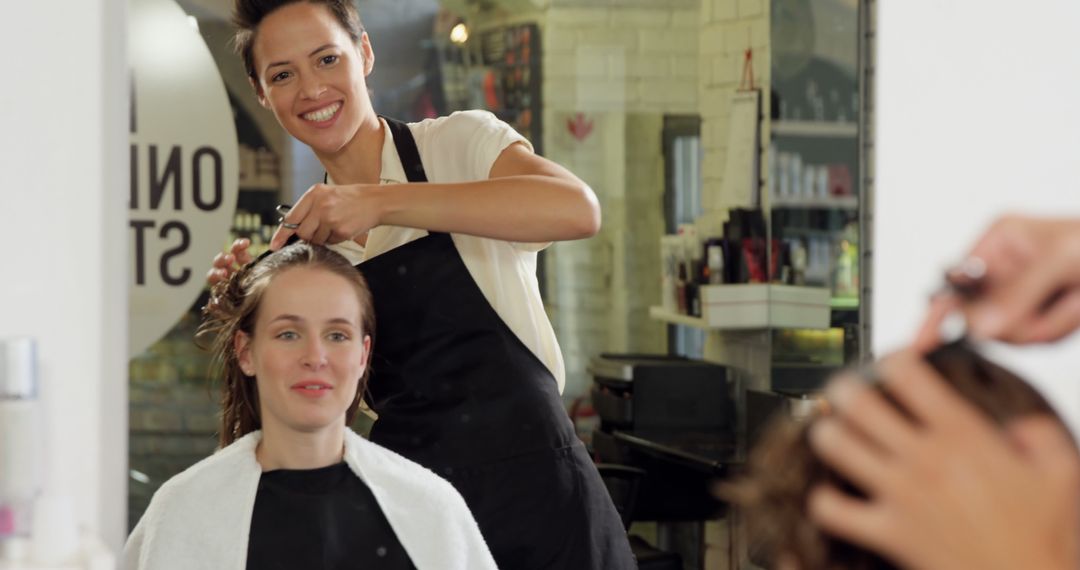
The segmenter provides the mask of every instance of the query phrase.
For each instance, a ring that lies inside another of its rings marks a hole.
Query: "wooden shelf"
[[[801,137],[836,138],[858,138],[858,123],[804,121],[772,121],[772,133],[776,136]]]

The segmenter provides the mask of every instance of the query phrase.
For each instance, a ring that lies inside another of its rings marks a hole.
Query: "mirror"
[[[566,367],[562,397],[579,437],[588,443],[605,427],[592,398],[597,374],[591,365],[600,354],[681,356],[733,369],[727,396],[737,402],[742,420],[749,413],[740,391],[746,387],[800,394],[814,390],[828,370],[865,357],[867,225],[864,215],[868,189],[866,91],[865,3],[853,0],[673,0],[612,5],[601,1],[515,0],[360,0],[357,4],[377,58],[369,83],[376,111],[410,122],[467,109],[487,109],[530,140],[536,152],[568,168],[593,187],[603,211],[603,227],[593,239],[556,243],[538,255],[537,282]],[[155,490],[168,478],[215,451],[218,420],[217,387],[208,383],[209,357],[192,343],[205,291],[163,336],[130,361],[130,524],[137,522]],[[292,203],[324,174],[312,151],[285,132],[255,98],[239,58],[232,51],[228,0],[176,0],[193,31],[205,42],[226,91],[237,135],[236,203],[228,230],[215,238],[224,249],[236,236],[252,239],[254,254],[264,250],[277,224],[276,204]],[[692,294],[664,282],[665,271],[677,280],[675,265],[668,266],[661,237],[682,229],[701,237],[685,253],[700,275],[710,268],[726,283],[702,281]],[[634,529],[677,551],[679,541],[728,540],[717,529],[638,526]],[[757,303],[765,307],[765,320],[753,325],[712,325],[700,305],[731,306],[719,313],[721,320]],[[764,287],[809,288],[810,302],[782,288],[758,298],[727,297],[733,285],[750,280]],[[756,242],[729,241],[721,266],[714,262],[706,240],[733,237],[736,221]],[[779,317],[782,305],[813,305],[813,328]],[[371,418],[361,414],[353,428],[364,434],[371,428]],[[211,259],[189,268],[200,280]],[[686,564],[705,564],[683,547]],[[691,407],[693,397],[671,404]]]

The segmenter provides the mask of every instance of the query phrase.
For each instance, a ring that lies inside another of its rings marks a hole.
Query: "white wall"
[[[873,348],[878,355],[907,341],[917,326],[929,293],[941,282],[942,268],[959,258],[994,217],[1007,211],[1080,216],[1080,41],[1080,3],[1075,0],[1032,0],[1020,3],[1006,0],[879,0],[878,116]],[[1074,418],[1080,418],[1080,376],[1080,345],[1076,337],[1056,349],[1056,364],[1041,371],[1036,381],[1054,392],[1055,400]]]
[[[78,523],[102,535],[112,549],[119,549],[126,534],[127,388],[127,276],[127,131],[128,81],[126,57],[126,3],[122,0],[81,0],[61,3],[28,1],[6,3],[0,11],[0,61],[5,77],[0,97],[0,239],[4,244],[3,266],[0,270],[0,337],[29,335],[38,339],[43,388],[53,446],[47,458],[50,468],[48,480],[55,490],[73,494]]]

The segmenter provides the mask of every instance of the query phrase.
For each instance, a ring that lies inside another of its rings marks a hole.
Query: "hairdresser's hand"
[[[286,223],[299,224],[299,228],[292,230],[280,225],[270,243],[271,250],[278,250],[294,233],[306,241],[316,244],[333,244],[343,242],[365,234],[380,223],[382,212],[382,197],[386,189],[377,184],[339,185],[316,184],[309,189],[292,208],[284,219]]]
[[[239,238],[234,241],[228,253],[220,253],[215,256],[213,260],[211,269],[207,273],[207,283],[212,286],[219,282],[227,280],[234,272],[244,265],[252,261],[252,257],[248,249],[250,245],[250,240],[243,238]]]
[[[967,302],[954,294],[943,295],[934,300],[932,309],[915,342],[918,348],[928,350],[940,342],[938,330],[945,315],[958,308],[966,314],[970,335],[979,338],[988,338],[1017,343],[1047,342],[1062,338],[1080,327],[1080,219],[1055,219],[1009,216],[997,220],[971,250],[968,259],[980,259],[985,265],[985,275],[979,282],[979,294]],[[955,272],[949,275],[951,280],[961,285],[973,282],[970,278]]]
[[[813,490],[807,502],[811,518],[828,532],[883,555],[906,568],[931,570],[952,569],[1011,570],[1026,568],[1074,570],[1080,566],[1080,460],[1068,434],[1052,419],[1035,417],[1014,422],[1004,434],[950,389],[914,349],[886,357],[878,367],[887,391],[911,416],[903,414],[860,381],[842,378],[830,384],[826,394],[836,413],[814,425],[810,437],[815,454],[866,493],[865,500],[825,485]]]

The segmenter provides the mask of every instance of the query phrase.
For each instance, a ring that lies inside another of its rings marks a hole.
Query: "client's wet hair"
[[[751,558],[772,568],[782,561],[792,563],[800,570],[891,570],[897,567],[873,553],[827,534],[810,521],[806,508],[807,497],[811,489],[820,484],[829,483],[855,496],[866,497],[862,492],[822,463],[811,450],[808,438],[809,427],[822,414],[818,411],[807,420],[798,421],[785,417],[775,419],[752,450],[745,475],[734,483],[721,486],[720,493],[723,498],[741,507],[745,512]],[[996,424],[1002,426],[1013,419],[1039,415],[1052,417],[1060,423],[1061,419],[1041,395],[1017,375],[985,359],[962,341],[941,347],[925,358],[948,382],[950,386]],[[875,384],[888,401],[906,415],[902,407],[879,384]]]
[[[324,247],[296,241],[276,252],[264,256],[242,268],[212,288],[209,302],[203,310],[204,320],[196,334],[197,344],[213,353],[216,366],[220,367],[222,386],[219,443],[223,447],[252,431],[261,429],[261,422],[257,384],[254,378],[243,374],[233,340],[237,332],[243,332],[253,339],[258,309],[269,285],[274,278],[289,269],[301,267],[322,269],[343,277],[352,285],[359,302],[362,333],[371,337],[374,346],[375,318],[370,291],[362,275],[343,256]],[[351,423],[358,412],[361,397],[365,392],[370,371],[368,366],[358,384],[356,396],[346,412],[346,424]]]

